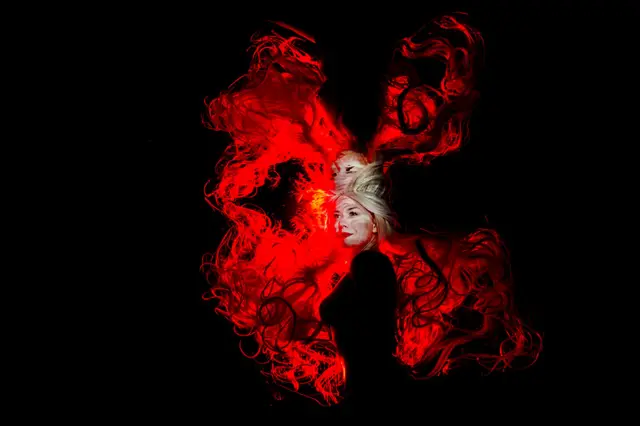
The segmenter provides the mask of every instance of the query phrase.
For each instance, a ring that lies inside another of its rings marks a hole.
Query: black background
[[[545,307],[556,281],[549,260],[553,236],[548,226],[555,209],[549,165],[555,147],[564,142],[566,122],[559,119],[557,110],[571,101],[566,84],[573,57],[570,53],[581,23],[581,11],[559,3],[547,6],[535,1],[511,2],[430,2],[421,6],[396,5],[357,7],[349,11],[317,5],[299,6],[299,10],[255,12],[222,10],[212,6],[201,10],[158,10],[130,18],[120,72],[127,77],[127,97],[123,100],[134,130],[128,133],[127,164],[134,178],[127,180],[127,243],[120,259],[128,269],[118,280],[128,289],[118,296],[126,307],[127,320],[107,351],[110,361],[104,380],[117,378],[118,390],[108,397],[108,407],[134,409],[143,414],[161,416],[174,412],[212,420],[219,415],[241,420],[244,415],[333,413],[290,393],[267,384],[256,363],[243,357],[229,323],[214,313],[214,303],[201,300],[208,286],[199,269],[202,255],[215,249],[228,224],[204,202],[203,187],[207,179],[215,179],[214,166],[229,139],[203,127],[204,99],[214,97],[248,69],[250,36],[256,31],[272,28],[265,20],[283,21],[316,37],[316,54],[324,59],[328,82],[323,94],[342,115],[349,129],[363,140],[374,132],[377,118],[376,108],[381,80],[395,43],[441,13],[460,11],[469,12],[469,23],[481,31],[486,43],[485,66],[479,71],[480,102],[472,114],[470,142],[461,151],[435,161],[428,169],[395,169],[394,207],[406,229],[471,230],[479,226],[492,226],[502,235],[511,251],[517,304],[524,320],[545,336],[545,348],[539,362],[528,370],[497,373],[485,378],[475,369],[422,383],[418,390],[416,410],[432,417],[463,411],[491,418],[504,417],[505,412],[529,413],[550,411],[553,402],[547,388],[549,359],[554,356],[554,347],[546,338]],[[277,390],[285,400],[275,402],[272,396]]]

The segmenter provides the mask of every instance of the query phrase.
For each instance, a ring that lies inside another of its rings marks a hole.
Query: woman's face
[[[373,220],[373,215],[369,212],[361,205],[353,199],[344,196],[339,198],[336,204],[335,219],[335,229],[337,233],[341,233],[344,237],[344,243],[348,246],[359,246],[364,245],[371,240],[377,231],[377,227]]]
[[[366,166],[363,157],[359,154],[348,152],[332,164],[333,176],[336,184],[336,188],[339,190],[345,187],[355,175],[360,170]]]

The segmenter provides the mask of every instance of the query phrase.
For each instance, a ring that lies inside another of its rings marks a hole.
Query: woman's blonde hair
[[[393,234],[394,230],[393,226],[396,222],[395,218],[386,200],[387,194],[387,187],[382,169],[382,163],[375,162],[367,164],[360,170],[355,175],[346,185],[341,185],[339,190],[335,192],[332,198],[335,202],[339,197],[344,196],[351,198],[360,204],[373,215],[373,220],[376,225],[378,232],[378,238],[365,246],[365,250],[377,245],[378,241],[387,239]]]

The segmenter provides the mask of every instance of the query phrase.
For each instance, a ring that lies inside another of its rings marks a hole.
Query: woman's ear
[[[378,232],[377,224],[374,221],[373,226],[373,232],[374,234]]]

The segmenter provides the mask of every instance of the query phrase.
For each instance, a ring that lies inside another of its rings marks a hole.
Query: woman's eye
[[[359,214],[355,211],[352,211],[348,213],[350,214],[348,215],[352,216],[356,216]]]

